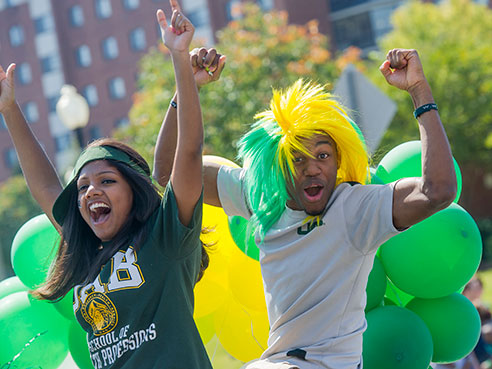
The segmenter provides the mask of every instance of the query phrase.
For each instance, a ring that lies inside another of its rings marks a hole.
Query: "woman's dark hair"
[[[71,193],[70,203],[75,205],[69,208],[62,229],[62,236],[57,254],[47,281],[43,286],[32,292],[35,297],[54,301],[62,298],[75,286],[79,284],[88,283],[96,278],[102,265],[110,259],[119,248],[126,247],[130,242],[137,251],[143,245],[149,232],[145,225],[147,220],[159,205],[161,198],[157,188],[152,184],[150,169],[145,159],[132,148],[118,141],[109,138],[105,138],[91,142],[87,147],[102,146],[110,146],[125,152],[132,160],[136,164],[143,169],[147,176],[142,175],[125,164],[116,161],[108,160],[122,175],[131,187],[133,194],[133,205],[126,222],[116,236],[101,250],[97,249],[101,244],[100,239],[96,237],[92,230],[81,216],[76,204],[78,196],[76,190]]]
[[[200,270],[197,279],[196,283],[198,283],[202,278],[206,269],[208,268],[210,259],[208,254],[207,249],[215,245],[215,242],[207,243],[203,243],[205,242],[201,241],[202,248],[201,253],[201,259]],[[202,227],[201,234],[203,234],[204,235],[214,231],[214,228],[204,227]]]

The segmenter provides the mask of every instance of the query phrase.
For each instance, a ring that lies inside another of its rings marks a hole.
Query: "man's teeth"
[[[109,208],[109,206],[103,203],[94,203],[89,206],[89,209],[92,211],[94,211],[99,208]]]

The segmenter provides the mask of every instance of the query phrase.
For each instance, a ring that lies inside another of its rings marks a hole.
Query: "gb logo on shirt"
[[[120,290],[138,288],[145,283],[141,270],[137,263],[137,254],[131,246],[125,251],[119,251],[111,258],[111,275],[108,283],[102,283],[99,276],[91,283],[85,286],[76,286],[74,290],[75,299],[74,306],[74,313],[80,308],[82,316],[92,328],[95,336],[100,336],[112,331],[118,322],[118,313],[113,303],[108,295],[112,292]]]

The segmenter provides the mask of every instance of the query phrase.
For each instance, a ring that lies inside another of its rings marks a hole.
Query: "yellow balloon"
[[[233,162],[228,159],[219,156],[211,155],[204,155],[203,157],[203,161],[206,162],[206,161],[211,162],[222,165],[231,166],[229,167],[240,168],[238,167],[240,166]]]
[[[204,344],[208,343],[211,340],[215,333],[214,324],[214,314],[210,314],[199,318],[195,318],[195,322],[199,332],[201,338]]]
[[[206,250],[209,256],[209,265],[205,272],[201,281],[199,281],[195,287],[195,317],[201,317],[210,314],[219,308],[224,302],[226,293],[229,289],[228,280],[228,267],[232,253],[236,247],[229,231],[228,220],[227,216],[222,208],[206,205],[204,205],[202,226],[213,230],[201,235],[201,240],[207,245]]]
[[[259,263],[242,253],[234,242],[229,230],[228,219],[222,208],[204,205],[203,216],[203,226],[214,230],[201,238],[203,242],[214,245],[207,248],[210,258],[209,266],[205,273],[203,280],[198,283],[195,289],[196,303],[195,317],[199,320],[213,316],[215,333],[222,345],[233,357],[245,362],[258,358],[267,347],[269,327]],[[228,159],[211,155],[205,155],[202,160],[233,167],[239,166]]]
[[[231,295],[227,302],[221,306],[214,315],[214,319],[215,333],[224,349],[232,356],[241,361],[246,362],[250,361],[259,357],[267,347],[267,342],[269,330],[268,318],[266,312],[261,313],[250,310],[236,302]]]
[[[235,246],[233,239],[229,232],[227,217],[222,208],[206,205],[204,205],[202,226],[212,230],[208,233],[204,234],[202,232],[201,240],[207,245],[206,249],[209,256],[209,265],[205,272],[204,278],[213,275],[216,282],[221,283],[227,290],[227,268],[231,255],[232,251]]]
[[[260,264],[258,261],[251,258],[236,248],[229,264],[229,284],[230,290],[237,302],[249,309],[259,312],[266,312],[266,304],[264,294],[263,283],[261,273]]]
[[[196,285],[194,290],[195,300],[195,305],[194,316],[197,318],[203,317],[214,312],[224,303],[227,293],[227,289],[221,284],[214,280],[213,276],[207,276],[207,270],[204,276]]]
[[[221,243],[226,242],[233,241],[232,237],[229,231],[228,218],[223,209],[222,208],[204,204],[203,209],[203,214],[202,227],[207,229],[208,233],[202,233],[201,238],[204,243],[209,244],[217,244],[219,247]],[[223,247],[219,248],[223,249]]]
[[[213,245],[207,248],[210,258],[210,263],[207,272],[210,274],[214,274],[226,283],[227,275],[226,265],[227,266],[232,252],[235,247],[235,244],[229,230],[228,218],[222,208],[204,204],[203,211],[203,216],[202,227],[209,229],[210,233],[202,234],[201,238],[204,243]],[[204,155],[203,160],[234,167],[239,167],[230,160],[217,156],[209,155]]]

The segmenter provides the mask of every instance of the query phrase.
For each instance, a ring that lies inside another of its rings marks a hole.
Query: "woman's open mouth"
[[[110,211],[111,213],[111,208],[106,204],[101,202],[98,202],[94,203],[89,206],[90,214],[93,223],[97,225],[98,224],[103,223],[109,216]]]

